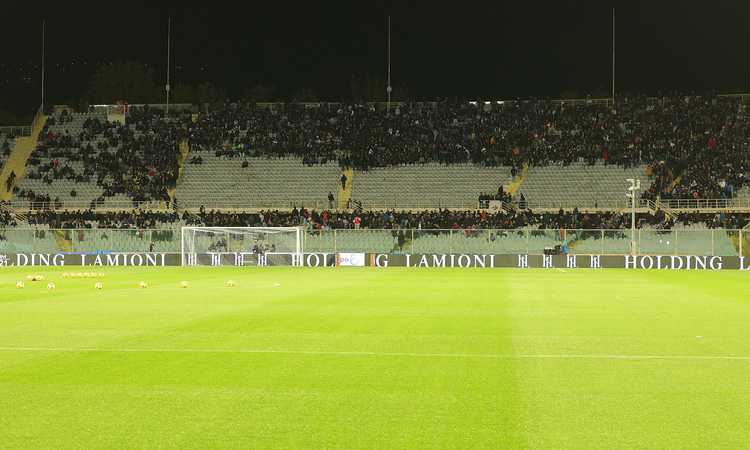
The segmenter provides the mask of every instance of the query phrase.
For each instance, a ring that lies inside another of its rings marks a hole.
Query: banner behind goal
[[[181,235],[181,261],[183,266],[224,265],[228,264],[237,265],[287,265],[296,266],[301,265],[303,249],[302,244],[302,229],[298,227],[183,227]]]

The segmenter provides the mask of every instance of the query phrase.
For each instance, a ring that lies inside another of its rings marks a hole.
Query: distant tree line
[[[350,85],[351,97],[336,99],[322,98],[315,89],[308,87],[298,89],[290,94],[282,95],[275,84],[256,84],[243,88],[238,98],[230,98],[226,90],[210,81],[205,81],[192,84],[178,82],[171,87],[170,102],[178,103],[202,104],[223,102],[227,100],[238,100],[252,102],[306,102],[329,101],[386,101],[386,82],[382,76],[363,74],[351,76]],[[112,63],[100,65],[91,77],[88,88],[79,103],[79,107],[89,104],[109,104],[126,99],[130,104],[147,103],[163,103],[166,97],[163,82],[157,83],[153,69],[139,62],[131,61],[120,61]],[[413,91],[402,81],[392,88],[392,100],[397,101],[413,100]]]

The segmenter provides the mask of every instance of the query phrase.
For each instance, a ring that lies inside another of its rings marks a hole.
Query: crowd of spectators
[[[424,161],[441,161],[447,163],[469,161],[482,164],[491,164],[506,160],[516,149],[535,162],[570,162],[583,158],[589,160],[603,159],[615,164],[630,164],[657,155],[679,154],[687,147],[713,145],[714,149],[721,144],[717,139],[726,122],[733,122],[739,100],[725,97],[671,97],[652,99],[641,97],[622,97],[614,107],[606,103],[581,101],[572,103],[541,101],[509,102],[501,104],[434,104],[400,105],[389,111],[366,105],[342,105],[311,107],[292,105],[276,109],[252,105],[232,104],[203,115],[191,131],[191,146],[212,151],[223,149],[278,154],[304,154],[333,157],[339,149],[353,154],[351,159],[368,167]]]
[[[30,225],[46,225],[51,229],[69,228],[157,229],[185,225],[221,227],[279,227],[302,226],[310,232],[340,229],[396,229],[449,230],[516,229],[630,229],[631,214],[625,213],[606,212],[600,213],[583,213],[576,209],[551,213],[535,213],[531,210],[499,212],[467,210],[463,211],[444,210],[426,211],[363,211],[345,212],[321,211],[294,208],[290,211],[269,210],[256,212],[233,212],[203,209],[198,213],[167,211],[138,211],[104,212],[92,210],[70,211],[43,210],[31,212],[27,219]],[[681,214],[674,220],[660,211],[655,214],[637,214],[638,227],[643,227],[668,230],[678,223],[685,225],[702,224],[708,228],[720,228],[739,229],[750,223],[750,214],[709,214],[705,213]],[[13,227],[12,217],[6,213],[0,216],[0,223]]]
[[[17,222],[13,216],[10,212],[3,209],[4,210],[0,210],[0,227],[17,227]]]
[[[578,161],[629,166],[649,164],[656,178],[643,195],[648,198],[729,198],[746,183],[745,167],[750,167],[750,120],[737,98],[714,96],[672,96],[656,98],[621,97],[615,105],[594,101],[562,102],[536,101],[469,104],[428,104],[398,105],[389,111],[369,105],[325,105],[314,107],[295,105],[273,108],[234,104],[203,114],[190,131],[190,149],[212,151],[218,156],[232,157],[296,155],[310,165],[337,159],[341,165],[363,169],[393,165],[427,162],[520,166],[524,162],[534,165],[564,165]]]
[[[112,229],[150,229],[169,228],[181,218],[176,212],[135,210],[131,211],[106,212],[91,210],[67,211],[37,210],[29,213],[27,217],[28,224],[32,226],[45,225],[52,229],[89,229],[93,228]]]
[[[125,125],[89,118],[78,135],[52,132],[50,127],[72,121],[67,111],[51,117],[41,134],[38,147],[30,161],[29,176],[50,184],[59,179],[95,183],[103,189],[103,197],[124,194],[135,200],[166,200],[168,190],[176,185],[180,141],[186,138],[191,150],[190,164],[202,164],[206,151],[218,157],[242,159],[245,167],[250,156],[298,156],[308,165],[337,161],[340,165],[359,169],[426,162],[455,163],[513,167],[516,171],[523,165],[564,165],[581,161],[591,164],[612,164],[628,167],[647,163],[654,178],[643,194],[647,198],[730,198],[747,183],[746,169],[750,167],[750,120],[738,98],[715,96],[674,96],[657,98],[621,97],[615,103],[587,100],[571,102],[543,101],[395,104],[390,110],[365,104],[276,105],[224,104],[193,116],[189,113],[176,113],[167,118],[161,111],[147,108],[131,108]],[[482,201],[496,199],[495,193],[482,193]],[[72,162],[81,162],[82,169],[73,167]]]
[[[11,150],[11,140],[7,135],[0,134],[0,167],[2,167],[6,159],[10,156]]]
[[[179,166],[179,142],[185,138],[191,122],[190,115],[178,114],[166,118],[161,110],[145,108],[131,108],[126,124],[111,122],[94,117],[86,119],[79,134],[70,134],[66,127],[62,133],[51,132],[52,127],[70,122],[72,117],[66,110],[58,115],[50,117],[40,134],[37,148],[29,161],[29,178],[41,180],[48,184],[61,179],[84,183],[94,182],[103,190],[102,199],[123,193],[135,201],[168,200],[168,190],[176,185]],[[26,198],[34,201],[39,194],[26,193]],[[72,162],[80,162],[79,169],[74,169]],[[73,191],[70,197],[76,197]]]
[[[495,194],[485,193],[480,193],[478,198],[479,202],[479,208],[488,208],[490,204],[490,201],[495,200],[504,202],[508,203],[512,201],[511,195],[507,192],[505,192],[503,187],[501,184]]]

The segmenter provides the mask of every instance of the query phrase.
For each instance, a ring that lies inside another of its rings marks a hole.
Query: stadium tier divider
[[[249,229],[200,232],[195,238],[192,251],[201,252],[322,253],[361,252],[366,253],[542,254],[547,249],[558,247],[571,254],[629,254],[632,235],[631,230],[542,230],[529,228],[505,230],[426,230],[422,229],[386,230],[378,229],[310,231],[295,227],[285,229],[284,234],[254,231]],[[129,229],[75,229],[57,230],[42,226],[32,228],[14,228],[0,229],[0,253],[117,252],[136,252],[191,253],[184,248],[182,228],[177,227],[147,230]],[[699,226],[668,230],[643,228],[635,231],[638,251],[643,254],[726,256],[742,256],[750,250],[746,242],[750,234],[750,230],[707,229]]]

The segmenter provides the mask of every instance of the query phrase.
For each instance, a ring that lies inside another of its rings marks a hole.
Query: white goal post
[[[181,266],[256,265],[262,266],[271,265],[282,265],[301,266],[303,250],[303,229],[299,227],[207,227],[187,226],[181,228]]]

